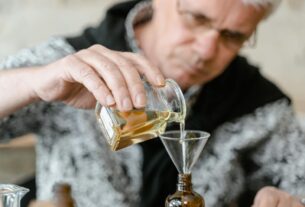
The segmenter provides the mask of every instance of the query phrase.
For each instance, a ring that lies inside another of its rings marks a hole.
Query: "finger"
[[[71,67],[69,67],[65,68],[67,72],[65,73],[67,74],[69,79],[71,79],[67,81],[73,81],[78,82],[85,86],[94,96],[98,102],[105,106],[109,106],[115,104],[114,99],[110,92],[104,83],[90,66],[86,64],[75,56],[76,55],[71,55],[67,57],[63,60],[67,62],[66,63],[64,63]]]
[[[279,198],[277,195],[276,191],[274,187],[265,187],[258,191],[258,192],[255,197],[254,201],[255,207],[277,207],[277,206],[279,202]]]
[[[133,63],[133,61],[117,53],[112,52],[111,54],[109,53],[107,57],[108,58],[114,63],[115,63],[124,77],[125,80],[134,106],[137,108],[141,108],[145,106],[146,104],[146,93],[144,87],[143,81],[142,81],[137,67],[139,66]],[[98,48],[94,47],[96,48],[89,48],[91,49],[98,53]]]
[[[137,108],[141,108],[145,106],[146,104],[146,93],[144,87],[143,81],[141,79],[137,66],[139,65],[135,65],[134,62],[118,53],[117,53],[107,57],[110,58],[116,64],[123,75],[127,84],[133,103],[133,105]]]
[[[275,196],[270,195],[269,196],[265,196],[261,197],[261,198],[258,202],[258,203],[257,207],[278,207],[279,200],[274,197]]]
[[[254,202],[251,207],[259,207],[260,205],[261,200],[259,197],[258,199],[256,195]]]
[[[293,197],[289,194],[283,191],[278,190],[278,192],[277,190],[280,199],[279,202],[278,207],[292,207],[293,203]]]
[[[292,206],[293,202],[292,204],[293,201],[289,199],[281,199],[278,204],[278,207],[292,207]]]
[[[250,206],[253,207],[258,207],[259,203],[257,200],[256,202],[255,202]]]
[[[125,59],[118,56],[119,57],[116,57],[118,63],[117,64],[125,78],[133,103],[133,104],[136,108],[140,108],[145,107],[146,103],[146,93],[144,87],[143,81],[142,81],[138,71],[134,68],[135,66],[129,61]]]
[[[125,78],[119,69],[113,61],[102,55],[98,53],[93,50],[87,49],[77,53],[78,57],[80,58],[92,67],[101,77],[105,82],[107,86],[111,91],[114,97],[117,107],[121,111],[127,111],[132,110],[132,104],[127,84],[126,83]]]
[[[138,69],[140,73],[145,75],[145,76],[152,85],[159,86],[163,86],[165,83],[164,77],[159,69],[152,64],[148,61],[142,56],[138,54],[129,52],[116,52],[118,53],[126,58],[131,60],[135,63],[132,64]],[[95,49],[98,52],[103,54],[107,56],[108,58],[113,59],[116,53],[100,45],[97,45],[91,48]]]
[[[290,206],[295,207],[304,207],[304,206],[301,202],[299,198],[295,197],[293,200],[292,205]]]
[[[165,84],[165,79],[163,75],[159,69],[149,62],[146,58],[139,54],[133,53],[123,52],[119,53],[121,54],[127,58],[128,58],[134,61],[134,65],[138,65],[138,67],[137,67],[141,74],[144,74],[147,79],[152,85],[159,86],[164,86]]]
[[[254,207],[258,207],[260,204],[261,198],[263,195],[260,190],[256,195],[254,199],[254,203],[251,205]]]

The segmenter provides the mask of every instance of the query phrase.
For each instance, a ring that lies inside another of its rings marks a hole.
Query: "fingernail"
[[[122,103],[123,109],[127,111],[132,109],[132,104],[129,98],[124,98],[123,101],[123,105]]]
[[[109,107],[110,106],[115,104],[115,101],[113,97],[111,96],[113,95],[107,95],[106,99],[106,103]]]
[[[144,107],[146,103],[146,98],[145,94],[141,93],[140,93],[136,95],[136,103],[138,107]]]
[[[165,81],[163,76],[161,75],[157,75],[156,78],[157,84],[160,85],[165,85]]]

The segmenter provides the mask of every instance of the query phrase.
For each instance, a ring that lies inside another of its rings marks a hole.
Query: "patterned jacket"
[[[233,203],[238,203],[242,206],[249,206],[257,190],[266,185],[273,185],[295,195],[305,194],[305,161],[302,157],[305,146],[305,138],[295,117],[290,100],[273,84],[262,76],[257,68],[249,65],[243,57],[236,57],[223,74],[203,87],[191,106],[186,123],[186,129],[196,129],[209,131],[212,135],[193,171],[193,188],[205,197],[206,206],[227,206]],[[75,109],[60,103],[50,103],[40,102],[28,106],[6,118],[0,119],[0,137],[3,141],[30,132],[36,133],[39,139],[36,147],[37,159],[37,183],[39,199],[50,199],[52,195],[51,189],[55,182],[64,181],[72,184],[73,194],[78,206],[94,207],[98,206],[111,207],[151,207],[162,206],[167,195],[174,192],[177,172],[158,138],[117,152],[111,152],[101,134],[93,111]],[[55,37],[31,49],[25,49],[14,55],[6,58],[0,62],[0,69],[6,69],[42,65],[52,62],[76,51],[94,44],[102,44],[114,50],[131,51],[126,38],[125,19],[130,9],[134,6],[135,2],[127,2],[115,6],[108,11],[105,19],[98,27],[86,29],[81,36],[72,38]]]

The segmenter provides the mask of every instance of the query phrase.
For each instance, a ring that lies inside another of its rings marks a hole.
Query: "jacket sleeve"
[[[57,37],[52,37],[47,41],[32,48],[20,50],[17,54],[5,58],[0,61],[0,70],[7,70],[13,68],[29,67],[43,65],[47,64],[63,57],[74,52],[74,50],[63,38]],[[22,109],[4,118],[0,119],[0,140],[1,142],[17,136],[23,135],[26,133],[35,133],[39,132],[42,123],[44,119],[49,118],[44,116],[48,110],[52,110],[52,105],[44,102],[39,102],[25,107]]]
[[[284,98],[267,104],[260,107],[251,113],[226,123],[222,125],[214,131],[193,170],[193,186],[196,191],[206,197],[207,206],[222,206],[231,203],[248,203],[245,206],[251,205],[256,192],[264,186],[274,186],[286,191],[293,195],[304,195],[305,189],[305,176],[304,178],[305,160],[301,158],[304,153],[305,143],[304,133],[298,123],[292,108],[290,100]]]
[[[305,165],[304,153],[305,145],[305,136],[304,131],[301,127],[294,113],[291,105],[287,105],[286,107],[278,111],[278,116],[275,127],[269,132],[270,136],[266,143],[259,148],[252,154],[252,158],[259,168],[252,176],[252,185],[258,189],[264,186],[265,183],[275,186],[293,195],[305,195],[305,173],[304,175]]]

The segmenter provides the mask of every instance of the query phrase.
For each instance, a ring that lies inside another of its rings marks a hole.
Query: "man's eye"
[[[206,17],[205,19],[205,17],[194,14],[187,12],[184,14],[184,18],[187,24],[191,26],[198,26],[206,24],[208,21]]]
[[[240,43],[244,41],[245,39],[244,35],[232,33],[227,31],[223,31],[221,34],[221,36],[224,40],[233,42],[238,43]]]

